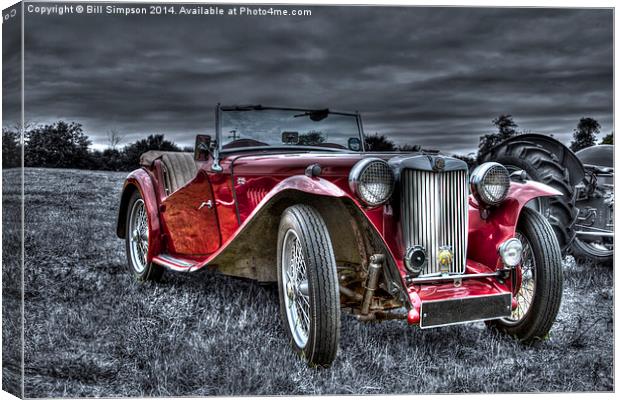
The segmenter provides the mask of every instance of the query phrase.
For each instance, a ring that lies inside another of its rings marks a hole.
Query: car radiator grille
[[[423,246],[427,252],[428,262],[426,268],[420,275],[432,275],[441,273],[437,257],[439,249],[444,246],[449,246],[453,253],[453,261],[449,268],[449,273],[460,274],[465,272],[466,261],[468,226],[468,180],[467,171],[461,170],[442,172],[437,172],[406,169],[401,173],[403,232],[406,247],[417,245]]]

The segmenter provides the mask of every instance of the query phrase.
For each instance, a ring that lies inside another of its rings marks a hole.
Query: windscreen
[[[308,146],[361,151],[360,130],[356,116],[346,114],[330,113],[326,110],[310,111],[301,111],[274,109],[257,109],[259,110],[227,111],[222,111],[220,115],[221,142],[223,150],[250,147],[273,146],[281,147],[286,146]]]

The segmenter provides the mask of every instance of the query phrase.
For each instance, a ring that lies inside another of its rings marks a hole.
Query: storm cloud
[[[366,133],[380,132],[400,143],[420,144],[450,152],[468,152],[476,149],[479,136],[493,130],[491,120],[501,113],[512,114],[521,130],[549,133],[567,142],[580,117],[597,118],[605,134],[613,130],[613,10],[383,7],[311,7],[311,17],[139,15],[135,16],[70,14],[48,16],[25,13],[25,120],[41,123],[62,119],[81,122],[98,148],[106,144],[105,133],[112,128],[121,131],[127,143],[150,133],[163,133],[180,145],[190,145],[196,133],[213,133],[215,104],[257,104],[359,111],[363,114]]]

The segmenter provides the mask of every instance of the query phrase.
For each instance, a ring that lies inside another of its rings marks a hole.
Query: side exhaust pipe
[[[382,254],[375,254],[370,257],[370,263],[368,269],[368,273],[365,286],[365,289],[362,302],[361,311],[361,315],[368,315],[370,309],[371,303],[374,293],[377,288],[379,275],[386,257]]]

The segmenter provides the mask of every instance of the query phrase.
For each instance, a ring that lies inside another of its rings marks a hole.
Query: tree
[[[613,145],[613,132],[611,132],[602,139],[600,144],[606,144]]]
[[[304,134],[300,134],[298,138],[298,144],[301,145],[309,145],[307,146],[319,145],[325,142],[326,138],[322,132],[316,131],[311,131]]]
[[[111,128],[113,129],[108,130],[107,134],[107,138],[108,144],[111,149],[115,150],[118,146],[123,140],[124,138],[117,129]]]
[[[92,151],[91,156],[92,160],[92,169],[112,171],[119,171],[130,170],[125,168],[125,162],[124,153],[123,153],[117,149],[107,148],[102,151],[96,150]]]
[[[181,149],[174,143],[165,139],[163,134],[157,134],[153,135],[149,135],[147,138],[139,140],[124,147],[122,154],[123,156],[123,170],[132,170],[139,167],[139,163],[140,155],[149,150],[172,151],[181,151]]]
[[[516,135],[517,133],[516,129],[518,126],[514,121],[512,115],[507,114],[503,114],[492,120],[492,124],[496,126],[498,130],[498,133],[487,134],[480,137],[479,148],[479,154],[484,154],[491,150],[496,146],[503,141]]]
[[[396,151],[397,148],[393,141],[389,140],[385,135],[380,135],[376,132],[374,135],[370,135],[365,137],[365,147],[366,151],[387,152],[392,151]]]
[[[18,121],[14,122],[8,126],[8,130],[18,133],[22,131],[22,125],[23,127],[23,131],[26,132],[34,128],[40,124],[36,121],[28,120],[24,120],[23,126],[21,121]]]
[[[493,125],[495,125],[498,129],[499,140],[502,141],[511,137],[517,134],[516,128],[519,126],[514,122],[512,115],[508,115],[502,114],[492,121]]]
[[[19,132],[3,128],[2,133],[2,168],[15,168],[21,166],[21,154],[20,137]]]
[[[576,128],[573,133],[573,140],[570,146],[571,150],[575,152],[588,147],[595,145],[595,138],[596,134],[600,133],[600,124],[595,120],[586,116],[585,118],[581,118]]]
[[[25,139],[24,160],[25,166],[36,167],[61,168],[88,168],[91,160],[88,148],[91,143],[88,137],[83,132],[81,124],[73,122],[69,123],[63,121],[59,121],[53,124],[34,128],[25,133]]]

